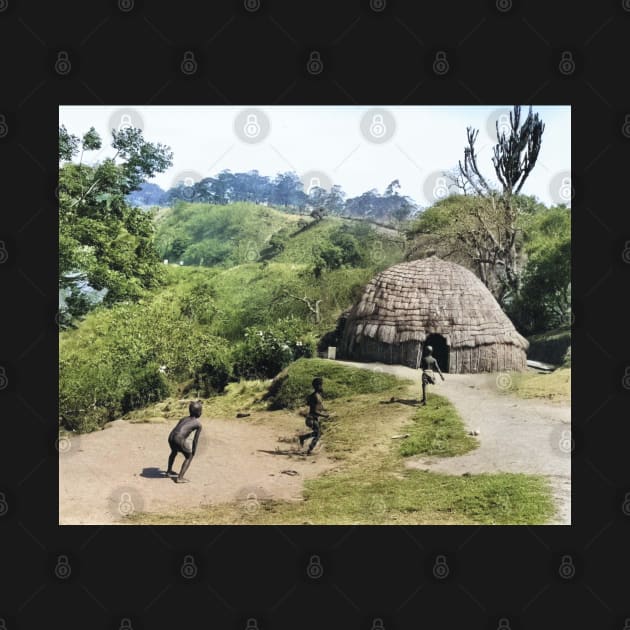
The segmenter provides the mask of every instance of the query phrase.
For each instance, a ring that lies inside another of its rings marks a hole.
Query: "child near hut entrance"
[[[424,354],[421,361],[422,373],[422,399],[420,402],[421,405],[426,406],[426,388],[427,384],[435,384],[435,379],[434,370],[437,370],[443,382],[445,380],[437,361],[432,355],[433,349],[431,346],[426,346]]]

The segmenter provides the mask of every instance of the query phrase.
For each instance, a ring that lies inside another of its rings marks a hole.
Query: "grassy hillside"
[[[93,430],[119,415],[168,396],[193,391],[208,395],[221,392],[228,382],[241,377],[270,378],[300,356],[313,356],[318,339],[333,329],[339,314],[355,300],[362,286],[379,270],[403,259],[401,246],[381,236],[370,226],[331,217],[318,222],[254,204],[237,204],[221,207],[198,204],[181,204],[158,215],[157,241],[164,257],[172,256],[177,243],[188,242],[180,257],[185,263],[200,256],[195,265],[168,264],[165,268],[165,283],[136,302],[97,308],[74,328],[60,333],[60,413],[65,427],[80,431]]]

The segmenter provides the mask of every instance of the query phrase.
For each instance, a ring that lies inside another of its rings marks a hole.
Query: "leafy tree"
[[[569,209],[559,206],[537,214],[530,222],[525,250],[528,258],[523,275],[523,281],[519,296],[508,305],[508,312],[519,328],[526,334],[534,334],[570,324],[571,292],[571,214]]]
[[[331,188],[325,200],[324,204],[328,211],[334,214],[338,215],[342,213],[344,206],[345,193],[340,185],[334,184]]]
[[[145,142],[139,129],[112,130],[112,146],[115,150],[115,155],[94,166],[83,165],[84,153],[101,148],[101,139],[92,127],[81,139],[72,135],[62,126],[59,130],[59,247],[59,287],[71,289],[86,281],[96,290],[106,289],[105,302],[110,303],[121,300],[138,298],[143,290],[157,285],[160,279],[159,259],[153,244],[153,226],[151,214],[129,206],[125,197],[138,189],[145,180],[171,166],[172,154],[166,146]],[[70,162],[80,152],[78,164]]]

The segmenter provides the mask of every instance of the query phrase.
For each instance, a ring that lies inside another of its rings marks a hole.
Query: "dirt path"
[[[165,420],[149,423],[131,423],[121,420],[113,422],[103,431],[76,437],[60,444],[59,493],[59,524],[114,524],[122,521],[125,514],[132,510],[139,512],[175,513],[209,504],[237,502],[246,510],[256,509],[257,503],[264,499],[297,500],[301,498],[304,479],[314,477],[335,465],[318,446],[311,458],[301,455],[291,440],[297,429],[303,429],[303,418],[287,413],[275,412],[273,421],[265,421],[264,414],[254,414],[248,419],[219,419],[205,420],[196,455],[187,474],[191,483],[177,484],[164,476],[169,452],[166,438],[175,422]],[[178,472],[183,459],[180,454],[175,461],[175,468]],[[285,474],[282,470],[297,471],[297,475]]]
[[[571,508],[570,405],[552,403],[541,400],[519,398],[503,391],[497,385],[497,374],[447,374],[445,383],[439,380],[437,385],[428,389],[429,405],[431,391],[437,392],[449,399],[456,407],[469,430],[479,430],[480,447],[464,455],[448,458],[426,457],[410,458],[407,465],[414,468],[456,475],[467,473],[519,472],[545,475],[549,479],[557,508],[557,514],[553,524],[571,524]],[[339,362],[345,364],[389,373],[418,382],[418,399],[420,396],[420,372],[404,366],[374,363]]]

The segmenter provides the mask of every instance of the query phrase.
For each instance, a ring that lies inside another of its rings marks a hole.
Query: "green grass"
[[[404,457],[421,454],[426,455],[449,456],[461,455],[477,447],[478,441],[467,434],[462,421],[455,407],[444,397],[434,394],[430,397],[430,403],[425,407],[421,407],[414,413],[412,424],[404,430],[411,435],[407,438],[403,439],[400,445],[400,454]]]
[[[208,506],[175,514],[134,514],[128,522],[148,524],[503,524],[544,524],[552,518],[554,511],[548,482],[544,477],[519,474],[446,475],[406,468],[403,452],[405,446],[391,437],[402,432],[410,433],[408,451],[445,456],[459,454],[474,448],[476,441],[468,438],[458,414],[446,400],[436,395],[431,396],[428,406],[418,409],[393,399],[413,396],[413,388],[406,382],[377,372],[370,381],[370,372],[339,365],[333,362],[312,359],[294,363],[289,373],[295,383],[300,383],[301,393],[307,393],[315,366],[328,379],[331,390],[345,378],[362,388],[362,393],[350,394],[346,391],[333,398],[327,395],[325,405],[335,416],[324,425],[322,440],[327,456],[337,460],[336,468],[317,478],[304,481],[304,501],[288,502],[261,499],[253,505],[238,502]],[[240,388],[247,385],[231,387],[226,398],[240,399]],[[440,444],[438,448],[433,442],[437,434]],[[259,392],[263,384],[258,384],[254,391]],[[270,419],[277,412],[267,412]]]
[[[270,391],[271,395],[270,406],[275,409],[284,408],[295,408],[305,404],[304,399],[312,390],[311,383],[314,377],[323,377],[325,398],[329,400],[346,397],[350,397],[366,393],[374,394],[391,390],[400,392],[409,381],[404,381],[392,375],[358,368],[341,365],[333,361],[325,359],[301,359],[292,363],[275,378]]]
[[[377,525],[388,524],[409,525],[413,524],[504,525],[530,525],[547,523],[553,514],[548,485],[544,478],[520,474],[488,474],[465,477],[442,475],[417,471],[408,471],[395,477],[385,472],[366,471],[330,474],[305,482],[304,502],[259,501],[252,511],[244,504],[235,503],[211,506],[196,511],[180,512],[175,516],[164,514],[135,514],[130,518],[130,522],[156,525],[175,524],[253,524],[259,525],[282,524],[368,524]]]
[[[523,398],[541,398],[555,402],[566,403],[570,402],[571,398],[571,368],[559,368],[550,373],[516,372],[511,374],[511,383],[510,387],[507,391]]]

